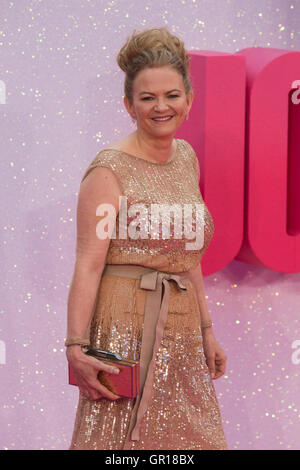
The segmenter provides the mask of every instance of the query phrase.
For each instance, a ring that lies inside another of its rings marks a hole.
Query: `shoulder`
[[[179,147],[184,155],[185,155],[186,159],[192,162],[194,166],[197,165],[198,159],[195,151],[191,144],[187,141],[183,139],[176,139],[178,143]]]
[[[183,147],[187,160],[192,163],[193,168],[197,176],[198,183],[200,180],[200,168],[198,158],[194,149],[192,145],[187,141],[183,139],[177,139]]]
[[[109,168],[116,171],[116,170],[118,166],[119,158],[119,154],[116,152],[112,150],[106,149],[99,151],[98,153],[93,160],[91,164],[91,165],[104,167]]]
[[[119,160],[120,160],[118,153],[110,149],[104,149],[99,151],[92,161],[90,163],[86,169],[81,180],[81,184],[90,173],[94,173],[94,178],[101,177],[105,179],[109,179],[113,180],[118,183],[121,188],[121,184],[118,170],[120,166]],[[96,171],[92,172],[95,168]]]
[[[191,155],[194,154],[195,154],[195,152],[191,144],[187,141],[183,139],[176,139],[179,145],[183,147],[182,148],[189,152]]]

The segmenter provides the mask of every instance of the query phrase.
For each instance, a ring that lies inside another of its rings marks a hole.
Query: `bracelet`
[[[213,324],[211,320],[209,320],[207,321],[201,322],[201,328],[208,328],[212,326]]]
[[[90,341],[89,339],[73,338],[67,338],[65,341],[65,346],[67,347],[73,345],[90,346]]]

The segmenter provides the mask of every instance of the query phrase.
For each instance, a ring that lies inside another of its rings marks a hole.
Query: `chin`
[[[173,130],[168,130],[162,131],[160,130],[152,132],[152,134],[158,137],[158,136],[161,137],[169,137],[174,136],[174,135],[176,131],[174,128],[174,130],[172,129]]]
[[[151,131],[155,133],[156,134],[166,134],[166,135],[170,134],[174,134],[177,130],[179,127],[179,125],[173,126],[175,125],[167,127],[160,126],[162,127],[156,126],[158,127],[151,127]]]

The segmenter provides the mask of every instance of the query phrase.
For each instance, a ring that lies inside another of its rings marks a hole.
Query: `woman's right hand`
[[[96,400],[102,397],[112,400],[120,399],[120,396],[113,393],[100,383],[97,377],[99,372],[102,370],[110,373],[114,373],[114,369],[119,370],[97,359],[87,355],[82,350],[80,345],[73,345],[68,347],[67,348],[66,355],[70,366],[75,377],[81,393],[86,397],[93,400]]]

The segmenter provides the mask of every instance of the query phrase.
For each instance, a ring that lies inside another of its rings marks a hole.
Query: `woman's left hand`
[[[204,352],[211,377],[214,380],[220,377],[225,373],[227,356],[221,347],[218,343],[211,328],[206,328],[202,330],[203,344]]]

